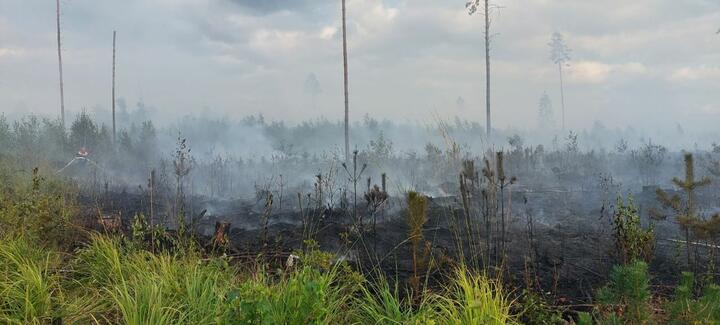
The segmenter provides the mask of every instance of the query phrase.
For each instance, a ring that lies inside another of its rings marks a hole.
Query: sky
[[[121,1],[61,0],[61,14],[66,106],[68,110],[108,110],[111,102],[112,32],[117,29],[117,94],[133,107],[139,101],[155,109],[155,116],[164,119],[187,114],[236,118],[259,113],[270,119],[294,122],[321,117],[337,121],[343,117],[342,58],[339,0],[127,0]],[[558,68],[550,59],[549,39],[554,32],[562,33],[572,51],[569,65],[564,67],[567,123],[569,128],[589,128],[597,121],[612,127],[693,127],[718,129],[720,110],[720,0],[494,0],[502,8],[492,15],[492,85],[493,125],[502,128],[535,128],[540,95],[547,92],[559,117],[560,101]],[[405,122],[427,123],[437,117],[461,117],[484,124],[485,78],[483,20],[479,15],[469,16],[463,0],[347,0],[351,119],[360,120],[364,115]],[[55,1],[42,0],[0,0],[0,110],[8,116],[29,113],[57,116],[59,109]],[[321,87],[314,103],[305,86],[308,76],[314,73]]]

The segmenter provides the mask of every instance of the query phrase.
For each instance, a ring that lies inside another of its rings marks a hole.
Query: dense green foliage
[[[598,301],[601,305],[601,313],[600,317],[604,323],[614,324],[618,323],[644,324],[651,318],[651,310],[649,304],[649,300],[651,297],[649,286],[649,276],[646,263],[639,261],[626,265],[619,265],[614,267],[610,275],[610,280],[608,284],[597,292],[597,297]]]
[[[694,275],[689,272],[683,272],[681,281],[675,290],[675,294],[672,301],[668,302],[668,308],[671,324],[715,324],[720,323],[720,286],[711,283],[706,285],[701,296],[696,298],[695,292],[696,286]]]

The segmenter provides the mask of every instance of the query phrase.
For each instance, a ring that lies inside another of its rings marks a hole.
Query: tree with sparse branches
[[[555,32],[551,38],[551,42],[548,44],[551,48],[551,59],[554,63],[558,65],[558,69],[560,78],[560,86],[562,117],[562,129],[565,130],[565,100],[564,96],[563,73],[563,66],[567,64],[568,61],[570,61],[570,55],[571,49],[567,45],[562,34]]]
[[[471,16],[479,11],[481,11],[484,17],[484,34],[485,46],[486,80],[486,129],[488,141],[490,141],[492,127],[491,120],[491,104],[490,87],[491,83],[490,72],[490,47],[492,35],[490,33],[490,29],[492,21],[491,16],[492,12],[500,9],[500,7],[489,2],[489,0],[468,0],[466,3],[466,8]]]

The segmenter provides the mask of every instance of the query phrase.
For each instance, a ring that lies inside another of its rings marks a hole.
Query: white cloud
[[[700,67],[684,67],[676,69],[669,75],[668,80],[673,81],[695,81],[707,79],[720,79],[720,67],[698,66]]]
[[[319,34],[319,37],[324,40],[329,40],[334,38],[338,31],[338,28],[333,26],[327,26],[323,28],[322,29]]]
[[[0,59],[6,57],[18,57],[23,55],[27,52],[23,49],[19,48],[0,48]]]
[[[605,82],[609,76],[612,70],[612,66],[601,62],[583,61],[573,63],[572,69],[569,69],[569,76],[571,81],[582,83],[598,83]]]
[[[616,78],[624,78],[642,75],[648,73],[649,69],[644,64],[636,62],[632,62],[620,64],[611,64],[595,61],[581,61],[572,63],[571,67],[567,70],[569,74],[570,81],[581,83],[600,83],[607,82],[611,77]]]

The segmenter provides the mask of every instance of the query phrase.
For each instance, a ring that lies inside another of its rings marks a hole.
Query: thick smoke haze
[[[215,1],[136,0],[105,2],[87,0],[61,1],[66,105],[69,111],[109,111],[110,98],[112,30],[118,30],[118,95],[132,108],[141,101],[154,108],[149,117],[160,123],[173,123],[185,115],[239,118],[261,112],[269,119],[293,123],[322,117],[338,121],[342,116],[342,82],[339,2],[219,0]],[[493,88],[494,126],[519,130],[536,127],[538,100],[545,91],[553,101],[557,120],[560,102],[556,67],[550,61],[548,43],[553,32],[562,32],[572,52],[566,72],[567,125],[571,129],[591,129],[596,121],[611,129],[631,127],[639,131],[660,134],[680,128],[699,134],[713,135],[720,114],[720,36],[716,34],[720,20],[720,3],[713,0],[690,0],[595,1],[500,0],[503,9],[493,17]],[[398,120],[421,125],[434,123],[433,115],[454,116],[484,124],[484,66],[481,16],[468,16],[463,1],[415,0],[411,1],[353,0],[348,1],[351,118],[359,122],[365,114],[380,119]],[[59,110],[54,2],[0,0],[0,108],[9,117],[33,113],[56,117]],[[310,74],[316,75],[322,91],[312,96],[304,84]]]

